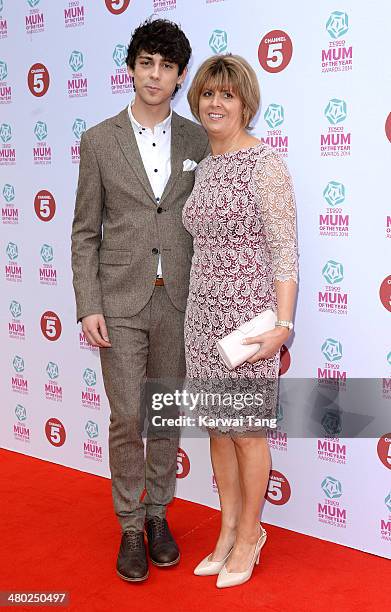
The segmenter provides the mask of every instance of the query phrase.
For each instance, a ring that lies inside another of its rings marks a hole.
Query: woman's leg
[[[221,510],[221,527],[219,536],[211,560],[216,561],[222,560],[228,553],[234,544],[236,535],[236,531],[241,511],[241,490],[239,480],[239,474],[237,457],[234,443],[229,435],[216,435],[211,434],[210,441],[210,445],[211,459],[215,478],[219,494]]]
[[[231,572],[241,572],[247,569],[251,561],[256,543],[260,535],[260,527],[259,516],[268,482],[271,462],[270,453],[266,437],[238,437],[233,437],[239,471],[239,475],[242,494],[242,510],[236,532],[236,538],[234,548],[227,562],[227,569]]]

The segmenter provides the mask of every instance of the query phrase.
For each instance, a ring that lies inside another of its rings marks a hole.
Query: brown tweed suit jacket
[[[76,298],[78,320],[90,314],[103,314],[109,317],[130,317],[139,312],[148,302],[153,292],[159,251],[161,255],[164,280],[169,298],[178,310],[185,311],[192,251],[192,238],[184,228],[181,219],[182,209],[193,187],[195,171],[183,171],[183,160],[201,161],[208,153],[208,140],[203,128],[173,112],[171,142],[171,174],[158,207],[145,171],[126,108],[117,115],[86,131],[81,138],[79,178],[72,234],[72,257],[73,281]]]

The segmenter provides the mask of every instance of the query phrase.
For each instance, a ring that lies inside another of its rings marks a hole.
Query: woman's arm
[[[277,301],[277,320],[292,321],[297,290],[298,272],[297,238],[296,233],[296,210],[293,186],[290,174],[283,160],[275,152],[269,151],[257,162],[254,177],[265,231],[266,239],[270,254]],[[248,362],[253,363],[261,359],[273,357],[280,349],[291,333],[286,327],[277,327],[272,330],[258,336],[246,339],[245,344],[261,343],[261,348]]]

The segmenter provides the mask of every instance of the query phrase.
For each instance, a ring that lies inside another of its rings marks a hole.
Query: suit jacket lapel
[[[118,114],[115,118],[116,131],[115,134],[120,147],[128,162],[134,172],[137,176],[146,192],[156,206],[156,201],[146,172],[142,160],[134,133],[129,117],[127,108]]]
[[[168,196],[180,175],[183,171],[184,141],[184,123],[179,115],[173,111],[171,122],[171,173],[161,198],[161,203]]]

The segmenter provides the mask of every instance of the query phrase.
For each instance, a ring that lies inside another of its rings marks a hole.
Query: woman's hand
[[[246,361],[252,364],[262,359],[267,359],[273,357],[276,353],[280,351],[281,347],[287,340],[289,338],[290,332],[286,327],[276,327],[276,328],[254,337],[248,337],[241,342],[246,345],[253,344],[262,344],[258,352]]]

